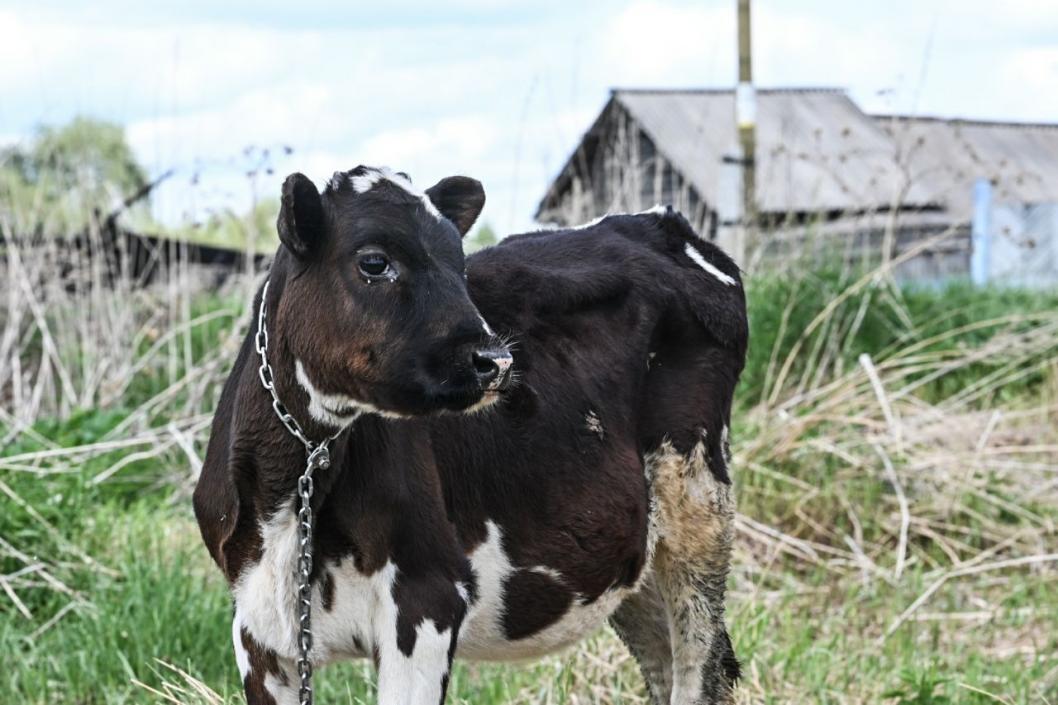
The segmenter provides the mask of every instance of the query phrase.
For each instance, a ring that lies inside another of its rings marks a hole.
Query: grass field
[[[739,530],[729,605],[730,630],[746,674],[738,697],[745,703],[1058,703],[1058,293],[976,290],[960,284],[941,289],[901,290],[881,271],[862,273],[835,268],[756,276],[749,283],[752,343],[733,430]],[[0,592],[0,702],[71,704],[162,702],[195,704],[241,702],[230,644],[230,606],[225,587],[200,543],[188,503],[219,386],[246,324],[247,281],[235,280],[219,293],[203,293],[190,271],[147,291],[123,283],[103,288],[90,266],[73,289],[42,275],[53,264],[7,253],[8,299],[0,316]],[[605,630],[586,644],[541,662],[522,666],[460,666],[452,682],[452,703],[645,703],[637,669],[615,637]],[[373,678],[367,665],[324,669],[319,688],[321,703],[372,702]]]

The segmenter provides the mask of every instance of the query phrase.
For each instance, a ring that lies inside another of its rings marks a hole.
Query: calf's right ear
[[[301,173],[295,173],[288,176],[283,183],[280,210],[277,222],[278,235],[282,243],[299,258],[306,258],[322,243],[324,236],[324,215],[321,197],[314,183]]]

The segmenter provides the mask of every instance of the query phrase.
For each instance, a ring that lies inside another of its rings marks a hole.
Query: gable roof
[[[996,200],[1058,200],[1058,126],[975,122],[867,115],[841,89],[760,89],[757,94],[757,199],[763,213],[861,212],[897,208],[917,211],[945,209],[956,222],[969,221],[972,184],[976,178],[989,177],[997,181]],[[658,150],[692,186],[711,209],[720,201],[723,158],[736,152],[734,91],[705,89],[682,90],[614,89],[605,110],[581,143],[594,150],[606,112],[617,107],[630,115]],[[572,156],[539,206],[538,216],[554,205],[575,171]]]
[[[892,141],[875,121],[860,111],[842,91],[822,89],[760,90],[757,97],[757,194],[760,211],[776,213],[873,209],[889,206],[904,181],[892,160]],[[707,203],[717,204],[722,158],[733,153],[737,136],[733,90],[673,91],[616,90],[613,96],[641,126],[660,152],[696,187]],[[918,207],[930,205],[925,194],[913,190],[904,201]]]
[[[921,184],[929,199],[943,203],[953,215],[961,215],[968,219],[972,208],[972,182],[979,178],[989,178],[994,186],[994,201],[1029,203],[1058,201],[1058,125],[879,115],[873,117],[893,140],[901,163],[905,164],[913,180]]]

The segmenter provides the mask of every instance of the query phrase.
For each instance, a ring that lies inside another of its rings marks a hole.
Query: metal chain
[[[274,376],[267,360],[268,337],[266,323],[266,304],[269,281],[265,281],[261,296],[255,345],[256,350],[260,358],[259,375],[262,384],[272,397],[272,407],[279,419],[290,433],[304,445],[307,457],[305,470],[298,480],[297,491],[300,501],[297,518],[298,554],[297,564],[298,658],[297,664],[300,679],[299,696],[299,705],[313,705],[312,677],[313,671],[310,655],[312,647],[311,614],[311,578],[313,566],[313,513],[311,503],[314,491],[313,473],[316,469],[325,470],[330,467],[329,445],[344,429],[338,429],[335,434],[318,443],[309,440],[298,422],[287,410],[280,400],[274,386]]]

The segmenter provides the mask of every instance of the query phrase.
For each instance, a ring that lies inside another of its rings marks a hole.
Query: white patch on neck
[[[401,174],[394,172],[389,167],[367,167],[364,174],[348,177],[353,189],[357,193],[362,194],[369,191],[382,181],[387,181],[399,187],[408,193],[420,199],[428,212],[439,220],[443,217],[428,196],[413,185],[409,179]]]
[[[370,403],[361,401],[344,394],[331,394],[320,391],[311,381],[302,362],[296,358],[295,363],[295,373],[297,381],[309,397],[308,411],[314,420],[331,426],[337,429],[345,428],[355,421],[361,414],[369,413],[391,418],[401,418],[399,414],[379,409]]]
[[[736,284],[735,279],[723,272],[707,261],[697,249],[690,243],[685,243],[685,253],[699,266],[705,271],[713,276],[723,283],[731,286]]]
[[[317,389],[309,378],[302,361],[298,358],[295,362],[295,375],[299,384],[305,391],[309,397],[308,411],[314,420],[337,428],[343,428],[351,424],[362,412],[370,410],[364,407],[369,406],[347,396],[339,394],[326,394]]]

